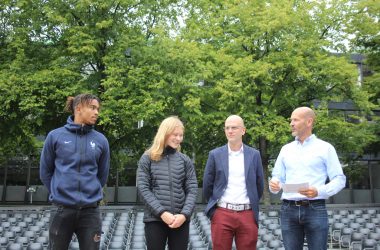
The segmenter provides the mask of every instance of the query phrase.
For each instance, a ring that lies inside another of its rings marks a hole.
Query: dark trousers
[[[256,246],[258,237],[258,227],[256,221],[255,223],[254,214],[252,210],[239,211],[239,212],[223,208],[217,208],[211,220],[211,229],[213,249],[216,250],[232,250],[233,237],[235,240],[237,250],[256,250]]]
[[[101,221],[100,212],[98,207],[84,208],[79,209],[60,206],[54,206],[51,215],[49,231],[49,249],[54,250],[67,250],[74,232],[78,239],[80,249],[91,250],[98,250],[100,246],[101,228]]]
[[[189,238],[189,222],[185,221],[181,227],[173,229],[168,227],[168,225],[163,222],[145,222],[145,235],[147,246],[147,250],[164,250],[167,242],[169,250],[182,250],[187,249]]]

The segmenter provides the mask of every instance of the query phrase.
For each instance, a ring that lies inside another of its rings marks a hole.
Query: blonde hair
[[[162,121],[160,125],[153,141],[152,145],[147,151],[148,155],[150,156],[151,160],[158,161],[162,159],[162,155],[165,147],[165,142],[169,135],[178,127],[183,129],[184,131],[184,126],[180,119],[176,116],[170,116]],[[178,146],[177,151],[181,150]]]

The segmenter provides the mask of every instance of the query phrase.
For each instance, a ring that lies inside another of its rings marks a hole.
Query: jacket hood
[[[74,116],[69,116],[67,120],[67,124],[64,127],[68,130],[74,133],[80,133],[85,134],[91,131],[94,127],[93,125],[87,125],[81,126],[83,125],[74,123]]]

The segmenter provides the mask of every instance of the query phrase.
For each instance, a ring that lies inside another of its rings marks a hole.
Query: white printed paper
[[[298,193],[299,190],[304,188],[308,188],[309,186],[309,184],[307,183],[300,183],[296,184],[282,184],[282,186],[283,192],[288,193]]]

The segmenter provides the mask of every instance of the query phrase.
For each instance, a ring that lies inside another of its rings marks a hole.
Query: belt
[[[219,207],[224,208],[235,211],[241,211],[250,210],[252,208],[250,204],[235,204],[223,202],[218,202],[217,205]]]
[[[99,202],[95,202],[93,203],[81,205],[70,205],[54,203],[55,206],[60,207],[72,209],[83,210],[81,209],[96,208],[99,206]]]
[[[289,200],[283,199],[282,201],[287,204],[293,205],[296,206],[308,206],[315,203],[325,204],[325,200],[324,199],[310,200]]]

